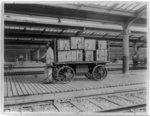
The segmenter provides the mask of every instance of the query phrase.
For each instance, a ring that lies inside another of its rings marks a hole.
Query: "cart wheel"
[[[73,69],[71,67],[67,66],[62,66],[64,67],[59,68],[57,72],[57,79],[59,82],[66,83],[71,81],[72,80],[73,80],[75,74]]]
[[[101,65],[98,65],[94,67],[92,74],[93,79],[96,80],[104,80],[102,79],[106,78],[107,74],[107,68],[106,70],[105,66]]]

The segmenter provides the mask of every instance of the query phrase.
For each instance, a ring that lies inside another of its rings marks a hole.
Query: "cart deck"
[[[105,64],[110,62],[107,61],[77,61],[73,62],[56,62],[53,64],[59,65],[63,65],[61,64],[65,65],[66,63],[66,65],[71,64],[76,64],[74,65],[83,64]]]

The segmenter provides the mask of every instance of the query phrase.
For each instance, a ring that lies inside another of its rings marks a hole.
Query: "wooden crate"
[[[71,37],[71,49],[84,49],[84,37]]]
[[[96,60],[99,61],[107,61],[107,49],[103,50],[102,49],[100,50],[96,50]]]
[[[72,55],[71,51],[58,51],[58,62],[64,62],[71,61],[71,57]]]
[[[72,50],[71,53],[72,53],[71,60],[72,61],[77,61],[77,51],[76,50]]]
[[[77,58],[76,56],[77,60],[75,61],[83,61],[83,51],[81,50],[77,50],[76,54]]]
[[[58,62],[61,62],[65,61],[66,57],[65,59],[65,55],[64,51],[58,51]]]
[[[99,40],[98,43],[98,49],[103,49],[101,50],[107,49],[107,42],[103,40]]]
[[[63,50],[63,40],[57,40],[57,49],[59,50]]]
[[[71,51],[67,51],[66,58],[67,61],[71,61],[72,59],[72,52]]]
[[[96,40],[92,40],[92,50],[96,50]]]
[[[85,51],[85,61],[93,61],[93,51]]]
[[[70,40],[64,40],[63,42],[64,46],[64,50],[70,50]]]
[[[70,40],[57,40],[57,46],[58,50],[70,50]]]
[[[87,50],[95,50],[96,48],[96,40],[92,39],[85,39],[84,49]]]
[[[69,51],[58,51],[58,62],[63,62],[76,61],[83,61],[83,51],[81,50],[73,50]]]

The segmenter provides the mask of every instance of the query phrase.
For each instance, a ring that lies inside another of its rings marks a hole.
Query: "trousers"
[[[46,80],[52,81],[53,77],[52,79],[52,68],[50,67],[45,67],[44,73],[45,71],[45,77],[48,79]]]

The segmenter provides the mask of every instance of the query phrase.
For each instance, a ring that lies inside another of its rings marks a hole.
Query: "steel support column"
[[[122,70],[123,68],[123,73],[128,74],[129,72],[129,36],[130,32],[128,27],[130,27],[128,25],[124,25],[123,28],[123,65]]]
[[[37,59],[39,63],[40,55],[40,49],[38,49],[37,52]]]
[[[129,36],[130,32],[129,28],[133,23],[133,22],[145,14],[146,10],[144,9],[142,10],[139,12],[138,12],[136,17],[130,20],[125,23],[124,23],[122,27],[123,27],[123,69],[122,67],[123,71],[122,69],[123,73],[128,74],[129,72]]]

